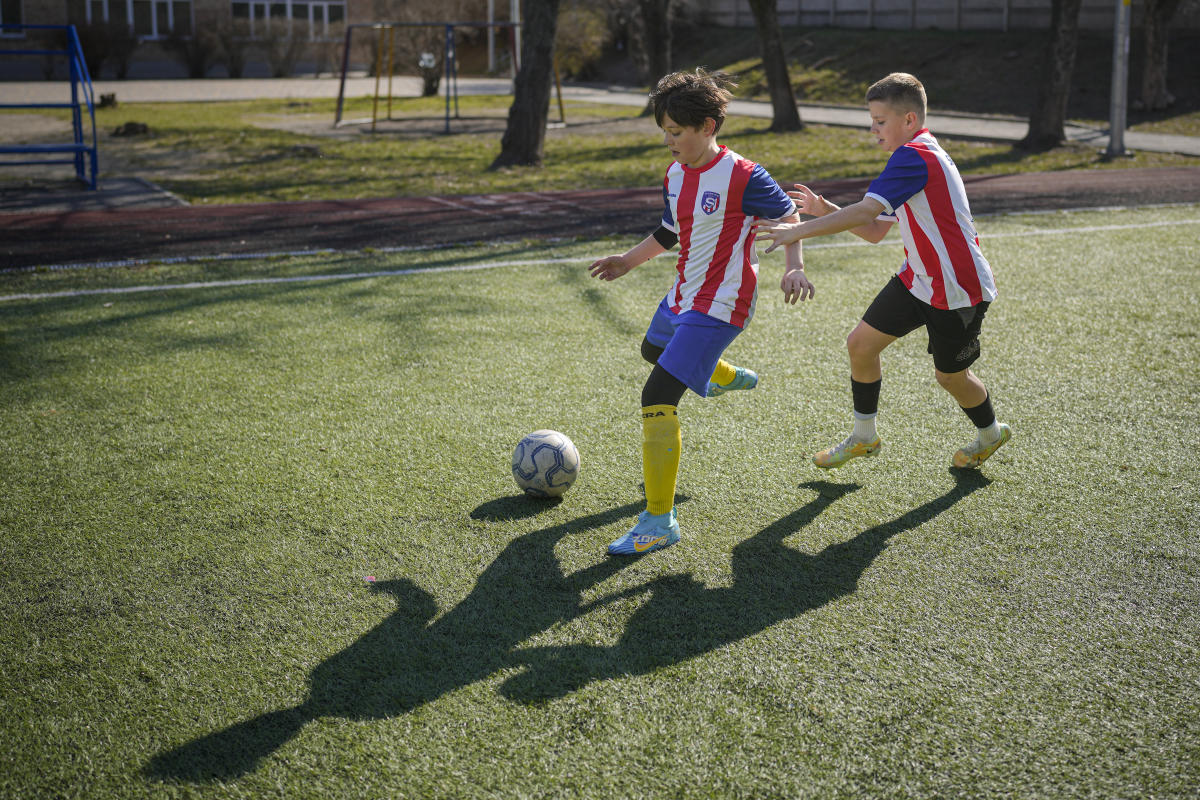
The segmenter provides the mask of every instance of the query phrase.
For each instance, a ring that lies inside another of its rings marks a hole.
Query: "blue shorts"
[[[652,345],[663,348],[663,352],[658,358],[658,364],[701,397],[706,397],[710,379],[722,354],[743,329],[699,312],[690,310],[677,314],[672,313],[664,297],[651,321],[645,337]]]

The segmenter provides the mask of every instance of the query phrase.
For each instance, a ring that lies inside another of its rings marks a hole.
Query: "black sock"
[[[982,429],[990,427],[996,420],[989,393],[983,403],[971,408],[963,408],[963,410],[978,429]]]
[[[882,379],[871,382],[860,382],[851,378],[854,411],[862,415],[873,415],[878,413],[878,403]]]

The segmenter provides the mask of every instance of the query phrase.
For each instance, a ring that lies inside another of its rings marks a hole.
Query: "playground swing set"
[[[57,58],[66,57],[70,82],[70,102],[16,103],[2,103],[0,108],[25,109],[69,109],[71,113],[73,137],[72,142],[10,144],[0,145],[0,166],[59,164],[74,164],[76,178],[92,190],[97,190],[97,142],[95,120],[94,90],[84,58],[78,35],[73,25],[2,25],[4,33],[23,33],[27,31],[44,31],[61,33],[62,47],[23,49],[0,49],[0,56],[27,56]],[[83,114],[86,107],[87,121]]]
[[[518,68],[520,22],[377,22],[346,25],[340,81],[334,126],[364,123],[368,120],[344,120],[344,106],[346,81],[349,70],[349,59],[354,31],[363,29],[375,31],[376,39],[374,72],[375,84],[370,122],[371,130],[375,130],[379,115],[382,76],[387,75],[386,96],[386,119],[391,121],[393,92],[392,86],[394,42],[396,32],[407,28],[440,27],[444,29],[444,41],[442,69],[445,99],[444,133],[451,133],[452,105],[454,119],[462,119],[459,112],[458,71],[455,29],[489,29],[489,35],[495,29],[505,30],[511,51],[513,74]],[[560,117],[562,111],[561,86],[559,92]]]

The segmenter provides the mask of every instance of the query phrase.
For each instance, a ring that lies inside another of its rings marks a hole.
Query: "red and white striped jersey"
[[[898,219],[905,249],[905,260],[897,275],[915,297],[939,309],[965,308],[996,299],[997,292],[991,267],[982,254],[962,179],[953,161],[927,129],[922,129],[912,140],[893,152],[884,170],[870,185],[866,195],[884,205],[886,214]]]
[[[753,315],[756,300],[758,261],[751,224],[758,218],[777,219],[795,212],[795,205],[765,169],[722,146],[719,155],[702,168],[690,168],[675,161],[667,170],[663,186],[665,208],[661,225],[678,234],[680,251],[676,266],[678,278],[665,299],[674,314],[693,310],[743,328]]]

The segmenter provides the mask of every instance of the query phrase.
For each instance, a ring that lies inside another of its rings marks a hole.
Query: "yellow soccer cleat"
[[[862,441],[851,435],[839,444],[816,453],[813,457],[813,463],[820,468],[829,469],[839,467],[854,458],[876,455],[881,447],[881,441],[879,437],[875,437],[872,441]]]
[[[955,453],[953,459],[954,467],[972,469],[978,467],[1011,438],[1011,429],[1007,424],[999,423],[1000,435],[993,443],[985,445],[981,443],[978,437],[970,444]]]

